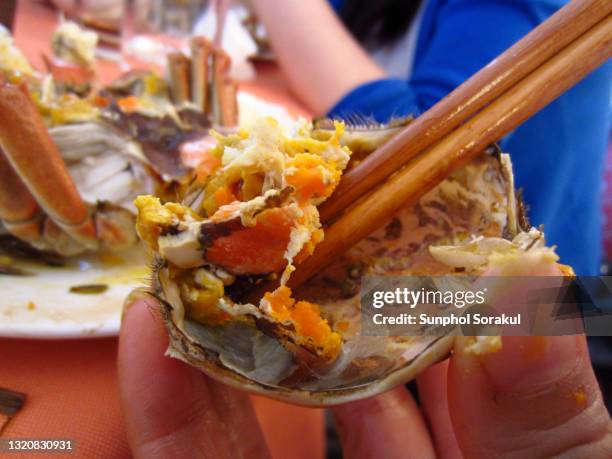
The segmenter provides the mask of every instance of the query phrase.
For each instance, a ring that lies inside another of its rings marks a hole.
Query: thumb
[[[464,337],[458,338],[449,370],[449,406],[451,418],[459,445],[465,457],[473,458],[548,457],[552,456],[602,458],[612,457],[612,425],[591,366],[584,336],[560,336],[556,337],[504,337],[502,349],[495,353],[476,355],[465,350],[470,338]]]
[[[210,458],[263,458],[270,456],[248,395],[210,380],[197,370],[177,360],[164,356],[169,342],[159,312],[159,305],[152,297],[136,292],[127,299],[121,326],[118,359],[120,395],[128,439],[134,457],[152,459],[161,458],[166,459],[191,457]]]

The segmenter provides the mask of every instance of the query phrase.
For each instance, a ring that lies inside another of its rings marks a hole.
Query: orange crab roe
[[[283,208],[275,208],[266,210],[257,216],[257,220],[255,226],[239,229],[226,236],[218,237],[206,252],[207,260],[225,268],[235,274],[265,274],[282,270],[287,262],[284,256],[294,222],[292,214]],[[221,207],[210,219],[215,221],[218,212],[227,217],[229,212],[235,210],[237,203]]]
[[[117,104],[123,113],[131,113],[137,110],[140,104],[139,99],[135,96],[128,96],[122,98],[117,101]]]
[[[341,343],[341,338],[339,334],[332,331],[326,319],[322,318],[320,309],[318,305],[305,301],[297,301],[291,297],[292,292],[291,289],[285,286],[281,286],[272,292],[268,292],[264,295],[264,299],[270,306],[272,316],[281,322],[291,322],[295,327],[296,332],[299,338],[304,341],[310,341],[317,347],[322,349],[323,353],[327,358],[332,359],[336,357],[340,349]]]
[[[217,168],[221,166],[221,160],[215,156],[209,151],[201,153],[201,159],[196,168],[197,181],[204,182]]]
[[[299,154],[289,162],[288,167],[295,167],[296,171],[292,174],[286,177],[287,183],[295,188],[300,203],[304,203],[313,198],[320,198],[329,196],[333,190],[340,175],[339,171],[330,169],[322,158],[308,154]],[[326,182],[325,175],[329,175],[334,178],[328,185]]]
[[[228,187],[221,187],[215,191],[214,196],[218,207],[224,206],[232,203],[238,200],[236,197]]]

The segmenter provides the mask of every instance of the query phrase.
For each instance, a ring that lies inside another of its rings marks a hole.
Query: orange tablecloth
[[[75,453],[69,457],[101,457],[110,459],[129,457],[118,398],[116,364],[117,341],[113,339],[99,339],[64,341],[0,339],[0,386],[26,393],[27,401],[23,410],[16,416],[3,433],[2,438],[44,438],[73,439],[76,443]],[[256,411],[274,458],[312,458],[323,457],[324,446],[323,414],[321,410],[306,409],[254,397]],[[37,0],[19,0],[15,27],[16,43],[37,66],[40,53],[48,50],[48,41],[56,20],[57,14]],[[295,112],[305,112],[294,102],[275,69],[266,67],[260,69],[258,81],[245,86],[251,91],[270,100],[283,103]],[[101,73],[107,75],[114,70],[112,64],[103,64],[99,69]]]
[[[129,457],[118,398],[117,375],[115,363],[117,343],[115,339],[100,339],[65,341],[48,341],[0,339],[0,386],[27,393],[26,407],[11,421],[1,438],[73,439],[76,443],[75,454],[69,457],[114,459]],[[297,407],[253,396],[257,414],[269,445],[275,458],[312,458],[323,457],[323,438],[322,411]]]

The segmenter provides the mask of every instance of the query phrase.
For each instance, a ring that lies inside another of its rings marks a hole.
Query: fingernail
[[[466,355],[464,346],[459,345],[459,353],[463,353],[462,358],[471,360],[470,365],[479,365],[484,371],[493,386],[504,392],[520,392],[546,386],[562,380],[574,371],[579,362],[580,354],[576,336],[562,336],[550,337],[535,336],[531,337],[503,337],[501,351],[478,356]]]
[[[150,294],[147,289],[143,288],[138,288],[131,291],[125,299],[123,305],[121,317],[121,322],[123,322],[126,315],[133,305],[137,303],[142,302],[146,303],[150,298]]]

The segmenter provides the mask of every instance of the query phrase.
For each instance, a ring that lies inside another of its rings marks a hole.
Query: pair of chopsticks
[[[318,273],[342,253],[376,229],[404,206],[415,202],[423,195],[494,142],[501,138],[577,83],[612,56],[612,0],[574,0],[476,74],[345,175],[334,194],[320,209],[322,221],[333,222],[326,231],[324,240],[318,245],[312,256],[299,265],[289,281],[289,287],[296,287]]]
[[[491,140],[497,140],[575,84],[598,65],[609,57],[609,48],[600,50],[601,61],[593,67],[587,67],[588,62],[581,63],[582,55],[578,49],[579,41],[604,47],[609,42],[610,26],[608,21],[607,32],[604,22],[612,12],[612,2],[608,0],[574,0],[563,8],[473,76],[431,109],[417,119],[390,141],[367,158],[359,165],[345,175],[332,197],[320,207],[321,220],[328,222],[403,166],[495,100],[509,96],[508,91],[524,79],[523,86],[538,84],[536,70],[545,64],[552,66],[551,58],[562,59],[568,66],[576,65],[575,71],[584,73],[571,75],[575,70],[568,68],[564,74],[553,75],[551,83],[557,79],[562,86],[553,90],[543,104],[544,96],[532,91],[529,96],[534,100],[534,107],[525,106],[523,116],[509,129]],[[574,50],[567,49],[564,54],[558,54],[571,44]],[[591,30],[599,25],[600,34]]]

